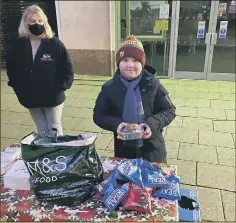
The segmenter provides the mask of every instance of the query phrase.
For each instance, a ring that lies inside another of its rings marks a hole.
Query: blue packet
[[[95,188],[102,196],[104,193],[104,185],[108,184],[112,179],[112,175],[110,175],[110,176],[99,184],[95,186]]]
[[[162,173],[161,169],[153,170],[148,170],[144,169],[143,172],[144,181],[144,185],[145,187],[154,188],[167,188],[168,186],[168,182],[166,178]]]
[[[115,177],[115,172],[113,172],[113,173],[107,182],[103,184],[104,198],[104,203],[107,208],[109,212],[109,214],[113,214],[112,213],[121,202],[127,197],[128,193],[128,186],[126,185],[118,186]]]
[[[144,186],[146,187],[153,188],[162,187],[160,188],[167,187],[168,185],[168,181],[167,181],[165,176],[162,173],[162,169],[159,167],[157,167],[148,161],[146,160],[144,160],[142,164],[142,170],[144,182]]]
[[[143,160],[142,158],[138,158],[138,159],[129,160],[125,160],[120,163],[117,167],[116,170],[124,177],[135,184],[141,187],[144,187],[142,176],[142,172],[141,171]]]
[[[160,170],[158,169],[162,170],[161,169],[157,167],[150,162],[146,160],[143,160],[142,165],[142,169],[147,169],[155,171],[156,170]]]
[[[117,165],[114,169],[113,171],[116,173],[114,173],[116,177],[116,180],[121,181],[128,182],[129,180],[129,179],[122,175],[117,169],[119,165]]]
[[[154,197],[167,198],[165,199],[174,200],[181,200],[180,191],[180,177],[174,175],[170,175],[167,177],[168,185],[166,188],[161,188],[156,190],[153,194]]]

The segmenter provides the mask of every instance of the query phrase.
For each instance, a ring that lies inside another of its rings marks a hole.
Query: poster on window
[[[156,30],[155,26],[155,22],[158,18],[159,20],[160,12],[160,4],[164,4],[164,0],[162,1],[129,1],[130,7],[130,33],[135,34],[133,35],[140,36],[150,38],[163,38],[163,31],[157,30]],[[166,14],[163,16],[167,16],[167,12]]]
[[[227,4],[228,3],[219,3],[218,12],[218,16],[222,16],[226,14]]]
[[[228,21],[221,21],[220,24],[219,35],[219,39],[225,39],[227,34]]]
[[[205,21],[199,21],[198,23],[197,38],[198,39],[203,39],[205,36]]]
[[[159,18],[162,19],[169,19],[169,4],[160,4],[160,9]]]

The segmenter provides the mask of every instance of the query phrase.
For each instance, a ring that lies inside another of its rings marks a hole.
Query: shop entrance
[[[176,59],[174,63],[173,77],[178,78],[198,79],[219,80],[224,80],[235,81],[235,18],[236,6],[235,1],[228,0],[220,1],[182,1],[177,1],[176,8],[177,14],[178,16],[177,23],[178,30],[177,39],[175,39],[176,48]]]
[[[235,80],[235,22],[236,4],[234,0],[206,1],[186,1],[182,0],[180,1],[160,0],[158,1],[119,1],[117,8],[118,15],[117,28],[118,32],[117,47],[124,39],[127,35],[132,34],[136,35],[143,43],[147,59],[147,63],[157,69],[157,76],[160,77],[214,80],[227,80],[231,81]]]

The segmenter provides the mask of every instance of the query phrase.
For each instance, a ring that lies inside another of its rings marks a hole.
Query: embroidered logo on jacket
[[[53,60],[49,54],[44,54],[42,58],[39,58],[43,61],[52,61]]]

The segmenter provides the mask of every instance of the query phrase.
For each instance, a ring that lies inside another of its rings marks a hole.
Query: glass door
[[[235,30],[236,1],[230,0],[221,0],[219,1],[215,1],[215,12],[213,24],[212,29],[212,34],[209,59],[207,79],[214,80],[224,80],[235,81],[235,47],[236,43]]]
[[[126,36],[132,34],[142,41],[146,55],[147,59],[146,64],[153,66],[157,71],[157,76],[162,77],[166,77],[170,74],[169,70],[170,59],[171,49],[171,41],[173,37],[172,33],[174,28],[172,25],[173,21],[173,16],[172,12],[174,11],[173,5],[175,5],[175,1],[169,0],[158,0],[156,1],[120,1],[120,10],[121,41],[125,41],[124,40]]]
[[[175,43],[176,43],[175,50],[176,48],[176,57],[174,62],[173,77],[176,78],[199,79],[207,79],[208,64],[209,60],[210,46],[212,23],[214,16],[214,1],[207,0],[203,1],[186,1],[182,0],[177,2],[176,13],[177,14],[176,21],[177,31]]]
[[[186,1],[182,0],[177,2],[176,11],[176,26],[177,28],[174,47],[175,51],[174,52],[176,56],[173,63],[173,77],[176,78],[199,79],[218,80],[235,80],[235,23],[236,1],[232,0],[204,1]]]

